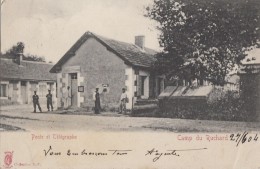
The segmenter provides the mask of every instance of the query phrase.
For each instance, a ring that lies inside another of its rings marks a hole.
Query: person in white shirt
[[[120,101],[119,114],[123,114],[121,113],[126,114],[126,104],[128,101],[127,95],[125,91],[127,90],[124,88],[122,90],[121,98],[120,96]]]
[[[70,105],[70,97],[71,99],[70,90],[70,86],[67,86],[67,90],[66,88],[63,94],[64,102],[64,109],[68,109]]]

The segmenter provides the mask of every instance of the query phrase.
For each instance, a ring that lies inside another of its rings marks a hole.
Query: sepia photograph
[[[1,0],[0,81],[0,168],[116,168],[148,168],[218,168],[237,169],[241,168],[260,169],[260,146],[259,142],[260,130],[260,1],[255,0],[57,0]],[[215,165],[215,160],[221,161]]]

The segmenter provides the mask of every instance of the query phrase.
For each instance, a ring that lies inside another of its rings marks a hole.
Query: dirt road
[[[0,131],[24,131],[47,130],[64,130],[68,131],[70,130],[85,131],[89,130],[94,131],[137,131],[166,132],[217,132],[252,131],[260,131],[260,122],[234,122],[218,121],[196,120],[179,119],[161,118],[132,117],[124,115],[119,115],[115,113],[111,112],[102,113],[101,115],[93,115],[90,111],[89,115],[87,112],[85,115],[57,114],[59,112],[31,113],[32,108],[27,106],[11,106],[7,107],[1,107],[0,118]]]

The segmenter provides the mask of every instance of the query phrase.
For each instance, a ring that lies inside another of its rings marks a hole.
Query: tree
[[[41,56],[39,56],[31,54],[27,54],[24,58],[24,60],[32,61],[41,62],[46,62],[45,57]]]
[[[18,54],[23,54],[23,60],[32,61],[41,62],[45,62],[45,57],[29,54],[24,55],[23,52],[24,52],[25,44],[22,42],[18,42],[17,44],[12,46],[9,50],[7,50],[5,54],[1,55],[2,58],[8,58],[12,59],[16,57],[17,57]]]
[[[259,28],[260,20],[260,3],[256,0],[154,0],[152,5],[146,8],[146,16],[153,20],[157,21],[160,33],[159,42],[161,47],[163,47],[163,52],[159,53],[154,67],[161,73],[166,73],[168,78],[175,76],[179,78],[193,78],[206,79],[210,81],[214,84],[223,85],[227,74],[246,57],[245,52],[258,45],[260,32]]]
[[[9,50],[7,50],[6,54],[15,55],[20,54],[18,53],[23,53],[24,49],[24,43],[22,42],[18,42],[17,44],[12,46]]]

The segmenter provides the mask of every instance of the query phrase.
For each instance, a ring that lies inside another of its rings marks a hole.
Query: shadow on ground
[[[9,125],[4,124],[0,124],[0,132],[7,131],[26,131],[24,129],[17,127]]]

